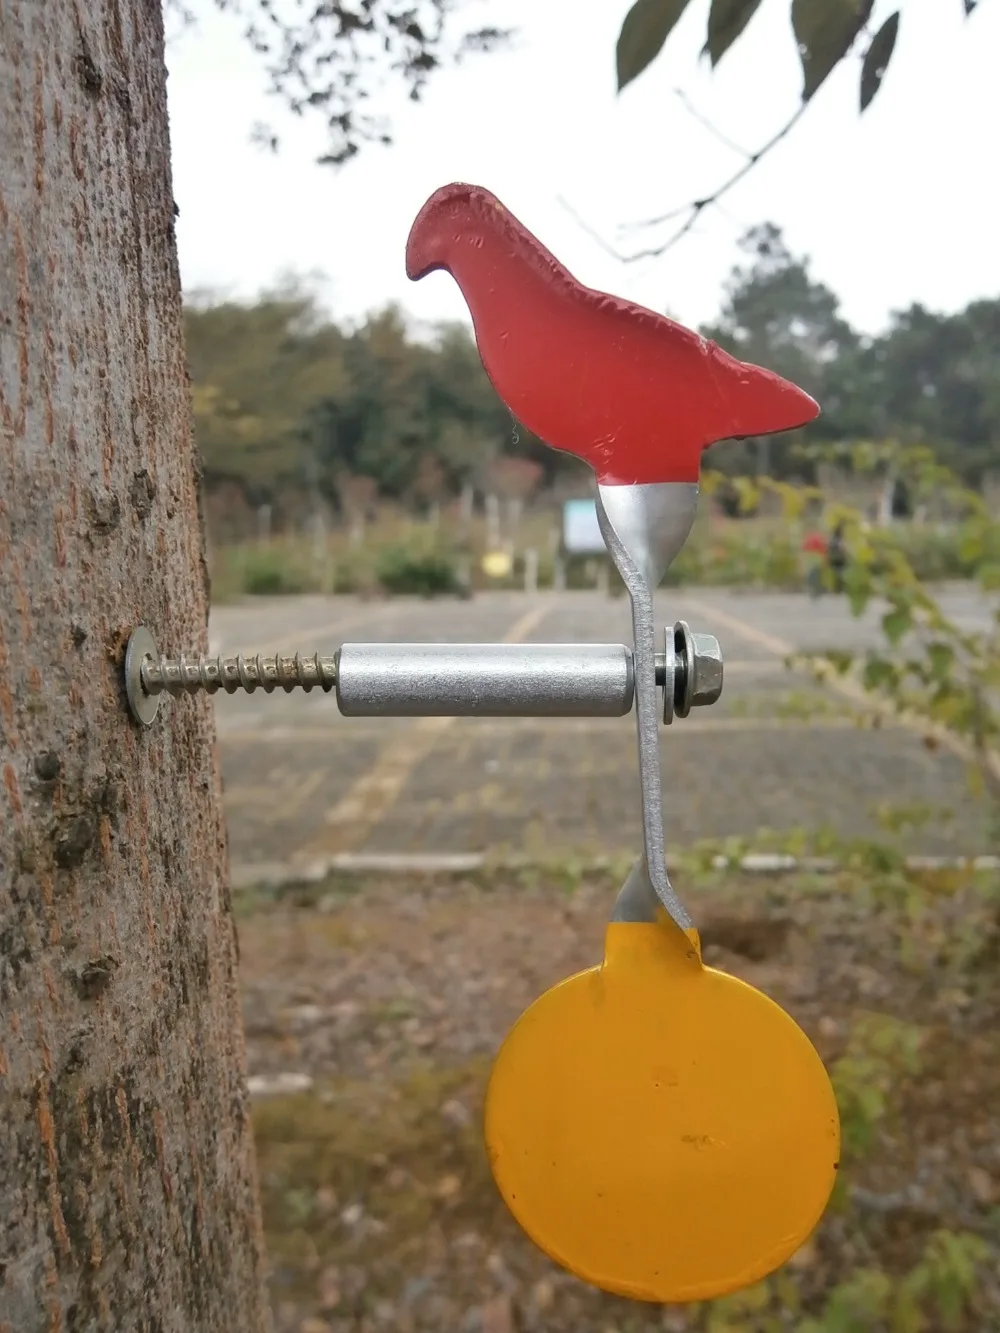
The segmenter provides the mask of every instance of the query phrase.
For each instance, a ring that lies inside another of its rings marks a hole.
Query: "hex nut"
[[[723,688],[723,656],[719,641],[713,635],[701,633],[693,633],[693,687],[691,691],[691,706],[706,706],[714,703],[720,698]]]

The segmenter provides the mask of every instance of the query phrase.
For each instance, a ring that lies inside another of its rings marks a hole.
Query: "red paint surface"
[[[819,405],[799,388],[766,370],[738,361],[711,342],[653,311],[581,285],[491,193],[480,187],[456,183],[435,191],[414,220],[406,247],[406,272],[414,281],[439,268],[448,271],[457,282],[470,309],[482,362],[501,399],[521,422],[551,446],[586,459],[603,484],[698,481],[701,450],[718,440],[777,432],[802,426],[816,417]]]

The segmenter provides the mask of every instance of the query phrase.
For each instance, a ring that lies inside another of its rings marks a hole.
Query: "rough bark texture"
[[[120,681],[124,642],[132,625],[147,623],[165,648],[197,648],[206,640],[207,596],[174,235],[160,0],[0,0],[0,1331],[12,1333],[144,1330],[254,1333],[266,1326],[261,1233],[247,1101],[219,773],[209,702],[167,703],[148,733],[130,722]]]

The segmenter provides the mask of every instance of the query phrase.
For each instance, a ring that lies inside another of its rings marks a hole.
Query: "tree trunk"
[[[256,1331],[267,1327],[262,1249],[236,974],[237,948],[227,881],[227,855],[211,707],[207,699],[165,705],[150,731],[137,729],[127,714],[121,680],[124,644],[132,626],[147,623],[165,649],[200,648],[206,639],[207,582],[185,364],[170,171],[161,9],[156,0],[1,0],[0,22],[0,1329],[5,1333]]]

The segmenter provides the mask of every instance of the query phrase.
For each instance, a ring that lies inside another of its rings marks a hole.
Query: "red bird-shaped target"
[[[698,481],[701,451],[716,441],[795,429],[814,419],[820,408],[809,395],[770,371],[735,359],[709,340],[648,309],[582,285],[488,190],[457,182],[436,191],[421,209],[411,229],[406,248],[406,273],[413,281],[436,269],[444,269],[455,278],[469,307],[483,364],[498,394],[515,417],[549,445],[587,460],[603,485]]]

